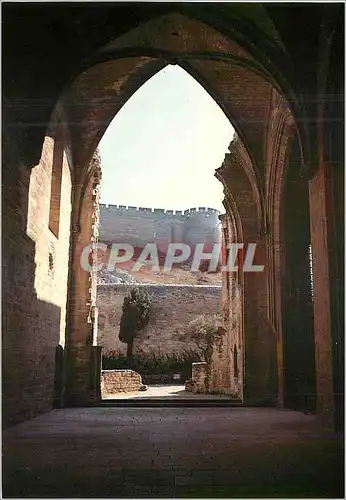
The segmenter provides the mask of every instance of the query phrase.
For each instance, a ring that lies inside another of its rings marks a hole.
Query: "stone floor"
[[[334,498],[342,497],[343,459],[343,440],[341,436],[320,431],[312,415],[267,408],[82,408],[56,410],[3,432],[3,497],[84,497],[148,498],[159,497],[199,497],[206,498],[215,497]]]
[[[118,393],[106,396],[102,399],[139,399],[177,399],[220,400],[230,400],[229,396],[217,394],[194,394],[191,392],[187,392],[184,385],[159,385],[148,386],[148,390],[144,392],[139,391],[135,392],[122,393]]]

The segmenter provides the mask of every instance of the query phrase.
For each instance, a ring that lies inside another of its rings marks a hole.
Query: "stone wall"
[[[286,370],[285,343],[280,327],[282,316],[292,314],[280,307],[285,240],[272,240],[283,228],[278,208],[284,205],[279,170],[285,147],[287,131],[272,92],[274,86],[282,89],[288,102],[293,104],[301,155],[297,162],[287,164],[288,169],[299,170],[309,184],[309,202],[314,280],[314,337],[316,382],[319,411],[328,425],[332,424],[335,398],[343,395],[343,270],[344,250],[343,231],[344,217],[343,196],[344,149],[342,105],[343,73],[340,69],[343,40],[340,17],[333,4],[322,11],[316,6],[310,11],[288,3],[281,9],[258,6],[264,17],[255,15],[252,4],[239,10],[238,3],[225,9],[217,5],[184,5],[173,13],[170,5],[133,11],[133,5],[100,6],[97,17],[93,5],[81,5],[74,9],[74,16],[68,11],[55,11],[43,2],[21,7],[21,12],[8,1],[3,31],[7,55],[4,59],[4,80],[2,242],[3,292],[2,296],[3,328],[3,391],[4,423],[17,421],[49,408],[51,400],[54,346],[63,340],[68,244],[62,231],[56,237],[56,219],[49,217],[54,136],[47,132],[54,105],[59,101],[67,111],[61,122],[71,126],[71,155],[75,164],[73,175],[74,189],[83,189],[91,153],[112,119],[136,90],[163,66],[151,57],[127,57],[108,60],[87,69],[79,61],[91,61],[92,54],[111,43],[114,51],[142,48],[145,53],[175,53],[182,64],[186,62],[214,96],[227,115],[233,117],[256,166],[244,169],[259,189],[264,210],[263,226],[248,241],[256,241],[259,233],[269,262],[264,279],[254,276],[244,283],[245,396],[258,401],[269,394],[267,368],[279,358],[279,399],[283,405]],[[225,182],[225,191],[231,194],[242,224],[246,222],[247,208],[234,171]],[[70,172],[64,166],[60,226],[67,228],[70,206]],[[233,55],[244,58],[243,64],[229,65],[222,58],[206,60],[186,58],[192,52]],[[85,296],[81,300],[80,345],[86,345],[87,337],[83,329]],[[282,21],[289,17],[296,27],[297,36],[289,37]],[[215,27],[235,27],[223,35],[209,26],[210,19]],[[63,26],[67,36],[57,38],[54,26]],[[315,71],[325,57],[324,73]],[[227,37],[233,36],[243,42],[241,47]],[[45,136],[45,153],[39,161]],[[51,54],[65,64],[55,64]],[[280,39],[283,43],[269,43],[271,39]],[[256,71],[257,62],[265,71]],[[299,293],[296,301],[305,304]],[[75,303],[69,301],[71,310],[76,309]],[[302,352],[299,341],[294,348]],[[322,41],[316,50],[316,39]],[[343,419],[341,402],[339,417]]]
[[[207,374],[207,362],[200,362],[196,363],[192,363],[192,378],[185,383],[185,391],[195,393],[200,393],[207,392],[206,380]]]
[[[142,379],[140,374],[132,370],[104,370],[101,374],[101,387],[102,397],[106,397],[115,394],[125,392],[132,392],[139,391],[142,386]]]
[[[3,337],[3,421],[5,426],[21,421],[51,409],[54,396],[55,354],[58,345],[64,346],[65,340],[71,204],[71,172],[61,134],[61,126],[51,130],[45,139],[40,162],[30,170],[22,160],[21,152],[17,150],[9,133],[5,132],[6,151],[3,161],[3,181],[10,188],[3,190],[3,252],[2,256],[3,274],[3,329],[5,333]]]
[[[142,351],[146,352],[165,353],[180,352],[186,349],[195,347],[194,345],[178,338],[183,332],[186,324],[200,314],[220,314],[221,286],[179,285],[148,285],[140,284],[139,286],[147,291],[153,299],[149,323],[145,330],[140,333],[134,344],[134,352]],[[120,342],[118,338],[120,321],[124,297],[128,294],[133,285],[99,285],[97,294],[98,316],[98,344],[103,347],[103,353],[113,350],[126,354],[126,344]]]
[[[100,205],[100,242],[128,243],[138,247],[142,247],[151,242],[166,244],[170,242],[183,242],[190,245],[195,245],[199,243],[212,244],[220,241],[220,222],[218,218],[219,210],[207,207],[199,207],[180,211],[111,205]]]
[[[243,396],[244,369],[243,362],[244,353],[243,332],[243,317],[241,299],[242,291],[240,285],[230,284],[229,293],[227,297],[222,300],[224,308],[226,304],[227,318],[224,317],[225,325],[225,334],[221,340],[219,345],[214,347],[212,357],[209,386],[210,391],[224,392],[225,394],[229,394],[242,400]]]

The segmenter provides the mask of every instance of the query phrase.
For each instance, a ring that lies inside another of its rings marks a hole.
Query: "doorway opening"
[[[221,166],[234,135],[234,129],[221,109],[199,83],[179,66],[168,65],[149,80],[130,98],[113,119],[99,144],[102,171],[99,242],[107,247],[102,256],[104,264],[98,275],[97,295],[98,321],[98,343],[103,349],[102,366],[103,394],[104,398],[190,398],[203,392],[203,387],[190,389],[193,377],[192,370],[205,370],[206,356],[207,337],[222,324],[221,307],[222,274],[221,269],[221,223],[219,217],[225,210],[222,203],[223,188],[214,171]],[[127,319],[131,327],[126,331],[126,303],[134,307],[141,301],[148,301],[149,309],[147,323],[134,334],[131,318]],[[205,398],[224,398],[223,394],[207,394]],[[206,373],[198,378],[206,378]]]

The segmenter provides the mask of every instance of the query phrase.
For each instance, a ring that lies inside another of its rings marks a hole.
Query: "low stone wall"
[[[207,362],[199,362],[197,363],[192,363],[192,378],[186,382],[185,387],[186,391],[194,393],[205,392],[207,391],[205,380],[207,375]]]
[[[113,394],[125,392],[132,392],[139,391],[142,386],[142,378],[140,374],[132,370],[105,370],[101,372],[101,389],[102,397],[109,396]]]

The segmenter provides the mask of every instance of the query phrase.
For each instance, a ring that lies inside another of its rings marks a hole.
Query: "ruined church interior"
[[[216,498],[344,498],[343,432],[344,428],[344,4],[335,2],[307,3],[185,2],[181,3],[91,2],[2,2],[2,391],[3,455],[2,494],[4,498]],[[236,133],[215,176],[223,186],[222,242],[225,248],[233,243],[255,244],[263,273],[225,272],[222,277],[221,312],[226,334],[222,346],[215,350],[210,366],[211,390],[237,395],[237,403],[206,404],[197,399],[184,405],[105,404],[101,397],[101,352],[97,332],[97,278],[79,265],[83,248],[90,246],[92,261],[99,235],[101,166],[94,152],[111,121],[141,86],[168,65],[179,65],[203,87],[225,113]]]

